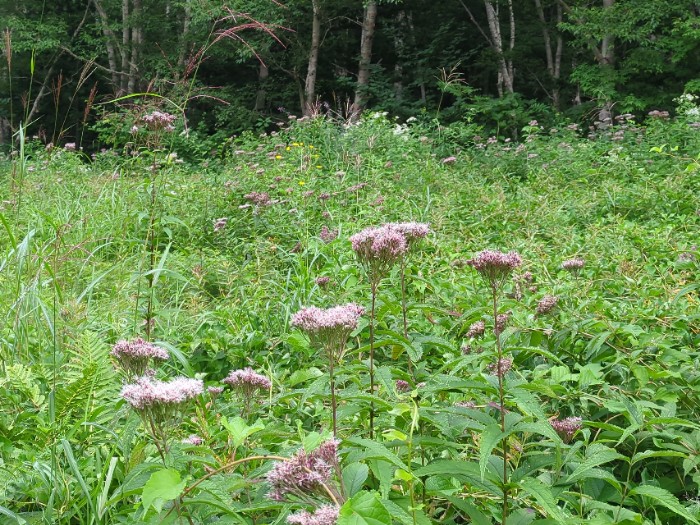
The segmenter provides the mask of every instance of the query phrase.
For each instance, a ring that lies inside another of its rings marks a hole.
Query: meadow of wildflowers
[[[403,125],[380,115],[344,127],[323,119],[292,119],[270,134],[232,138],[200,163],[179,162],[174,147],[181,118],[148,108],[135,117],[128,151],[98,153],[91,159],[77,147],[49,148],[27,143],[21,189],[8,181],[19,160],[8,157],[0,207],[0,276],[5,318],[0,334],[0,523],[232,523],[324,525],[531,524],[700,524],[699,324],[697,247],[700,218],[697,129],[665,116],[633,127],[627,117],[586,133],[565,124],[548,131],[536,123],[525,128],[521,142],[473,136],[451,143],[420,119]]]

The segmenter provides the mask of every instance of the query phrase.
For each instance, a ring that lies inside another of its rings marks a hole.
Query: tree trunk
[[[506,59],[504,51],[500,25],[499,13],[492,0],[484,0],[488,24],[491,37],[492,47],[497,56],[499,68],[498,79],[498,92],[501,97],[503,94],[503,87],[508,94],[514,94],[514,83],[513,81],[514,71],[512,58]],[[508,0],[510,32],[509,47],[510,52],[514,49],[515,39],[515,27],[512,0]]]
[[[411,24],[405,10],[400,10],[396,19],[397,26],[394,35],[394,46],[397,56],[397,60],[394,69],[394,95],[397,101],[403,100],[403,61],[405,54],[406,45],[404,36]]]
[[[103,35],[105,39],[105,43],[112,83],[116,92],[119,92],[120,80],[118,72],[117,55],[117,46],[118,44],[117,37],[109,26],[109,20],[106,12],[100,2],[100,0],[93,0],[95,7],[100,19]]]
[[[139,67],[141,47],[143,39],[143,17],[142,0],[133,0],[133,5],[131,25],[131,48],[128,78],[127,92],[132,93],[136,91],[137,85],[137,80],[139,76]]]
[[[320,10],[320,0],[312,0],[313,13],[311,43],[304,92],[304,104],[302,109],[304,116],[310,116],[314,111],[316,94],[315,89],[321,33]]]
[[[267,97],[266,96],[265,81],[269,75],[269,69],[264,63],[260,62],[259,66],[258,79],[259,83],[258,88],[256,95],[255,108],[253,109],[257,112],[262,112],[265,110]]]
[[[609,68],[614,67],[614,37],[610,34],[605,34],[602,39],[599,52],[595,54],[601,68]],[[608,99],[600,101],[601,107],[598,118],[603,128],[608,127],[612,124],[612,100]],[[603,0],[603,6],[604,10],[612,8],[614,4],[614,0]]]
[[[543,41],[544,41],[547,70],[553,85],[548,95],[552,101],[552,105],[556,110],[560,110],[560,93],[559,86],[563,40],[560,32],[557,30],[556,45],[556,49],[553,49],[552,41],[550,33],[541,0],[534,0],[538,16],[542,25]],[[562,23],[562,9],[560,4],[556,4],[556,25]]]
[[[129,4],[129,0],[122,0],[122,35],[121,58],[121,66],[120,70],[121,74],[121,80],[118,94],[122,95],[126,93],[128,88],[128,66],[130,42],[130,35]]]
[[[360,58],[354,103],[352,109],[351,119],[356,120],[366,105],[367,101],[367,93],[369,82],[373,40],[375,31],[377,12],[377,0],[370,0],[365,8],[361,40]]]
[[[514,94],[514,66],[512,58],[512,52],[515,46],[515,20],[512,0],[508,0],[509,36],[508,48],[509,52],[509,57],[505,56],[504,52],[503,39],[501,33],[500,20],[497,1],[494,6],[494,0],[484,0],[489,33],[487,34],[475,18],[464,0],[460,0],[460,2],[474,24],[488,43],[496,55],[498,64],[498,74],[497,89],[499,96],[503,96],[504,90],[509,94]]]

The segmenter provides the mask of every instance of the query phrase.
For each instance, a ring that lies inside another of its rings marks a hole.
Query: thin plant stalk
[[[505,435],[505,394],[503,373],[501,367],[503,352],[500,331],[495,330],[496,334],[497,360],[497,371],[499,398],[499,404],[501,432]],[[508,514],[508,498],[509,494],[508,487],[508,470],[507,466],[508,448],[508,442],[506,436],[501,441],[503,460],[503,500],[502,525],[505,525]],[[492,288],[492,296],[494,327],[498,322],[498,288],[494,285]]]
[[[370,396],[374,395],[375,388],[374,365],[374,355],[375,335],[374,337],[375,325],[376,300],[379,282],[379,279],[376,278],[372,280],[371,289],[371,309],[369,329],[370,331],[370,348],[369,365],[370,387]],[[370,403],[369,422],[369,438],[373,440],[374,432],[374,422],[375,412],[374,403],[371,399]]]
[[[405,271],[406,267],[405,257],[402,257],[400,265],[401,293],[401,300],[403,323],[403,334],[405,339],[408,340],[408,329],[407,310],[406,287]],[[409,374],[413,377],[413,364],[410,356],[407,352],[407,369]]]

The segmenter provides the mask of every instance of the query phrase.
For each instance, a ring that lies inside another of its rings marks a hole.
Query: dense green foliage
[[[9,128],[16,132],[21,121],[46,143],[76,142],[92,152],[106,145],[104,114],[114,112],[117,97],[148,91],[168,98],[186,112],[190,128],[203,136],[218,135],[218,139],[249,129],[269,130],[289,113],[300,114],[305,109],[347,116],[356,88],[364,3],[359,0],[317,0],[278,2],[274,0],[237,0],[225,4],[217,0],[141,0],[45,1],[1,0],[0,25],[5,60],[0,61],[0,141],[9,142]],[[560,112],[585,126],[594,121],[602,109],[619,114],[633,112],[639,117],[652,110],[672,110],[675,96],[698,91],[700,8],[695,0],[526,0],[511,2],[504,0],[387,0],[379,2],[368,85],[363,88],[370,108],[387,111],[403,119],[424,111],[447,122],[475,120],[501,136],[514,136],[532,118],[552,123]],[[318,5],[319,44],[317,64],[311,68],[313,5]],[[128,108],[133,99],[119,99],[117,114]],[[304,89],[313,69],[315,85],[308,94]],[[497,18],[489,25],[489,8]],[[500,63],[511,78],[505,82]]]
[[[344,126],[322,117],[288,124],[269,136],[245,135],[218,148],[203,165],[180,161],[190,146],[177,134],[135,133],[127,156],[109,150],[93,157],[27,140],[2,166],[0,273],[3,321],[0,331],[0,511],[2,523],[280,523],[300,505],[271,501],[264,477],[276,456],[290,457],[301,445],[311,452],[331,429],[329,362],[299,329],[290,326],[290,316],[304,306],[328,307],[352,301],[367,307],[342,363],[335,369],[343,495],[338,524],[503,523],[503,493],[509,494],[509,524],[698,524],[700,479],[698,258],[700,134],[692,119],[653,119],[644,128],[625,118],[588,139],[571,127],[545,128],[534,122],[520,130],[521,143],[483,137],[473,124],[435,128],[430,118],[401,125],[373,112],[356,124]],[[196,376],[217,387],[230,371],[249,366],[272,380],[272,388],[253,403],[228,388],[219,396],[201,395],[168,430],[165,454],[120,394],[122,376],[114,370],[113,343],[147,334],[172,356],[158,367],[157,377]],[[404,334],[398,266],[379,285],[373,343],[369,336],[370,288],[347,239],[365,227],[410,220],[430,223],[431,233],[406,261],[407,328]],[[486,248],[519,252],[524,262],[508,280],[497,307],[511,316],[499,339],[513,366],[503,377],[505,433],[500,425],[492,295],[482,278],[465,262]],[[582,417],[581,427],[570,434],[554,432],[553,420]],[[370,344],[375,351],[375,392],[367,392]],[[555,309],[536,316],[537,305],[548,294],[559,298]],[[578,256],[586,262],[579,273],[564,271],[561,263]],[[485,321],[484,338],[466,338],[471,324]],[[683,98],[681,114],[693,115],[694,100]],[[182,442],[193,433],[203,442]]]

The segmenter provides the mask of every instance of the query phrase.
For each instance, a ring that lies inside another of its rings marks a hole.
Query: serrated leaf
[[[631,490],[629,494],[647,497],[655,502],[687,520],[687,522],[700,525],[700,523],[686,508],[682,506],[678,499],[670,492],[663,488],[652,485],[640,485]]]
[[[350,498],[360,491],[364,483],[367,479],[369,471],[369,467],[363,463],[353,463],[344,467],[342,473],[344,487],[346,492]]]
[[[172,500],[180,496],[187,482],[181,480],[179,472],[173,469],[167,468],[153,473],[143,488],[142,495],[142,504],[145,512],[152,506],[157,512],[161,511],[165,502]]]
[[[627,458],[614,450],[604,445],[598,443],[594,443],[589,446],[586,451],[586,458],[567,478],[565,483],[571,483],[585,477],[586,472],[598,466],[614,460],[623,459]]]
[[[483,480],[485,476],[488,461],[494,448],[507,434],[502,433],[499,424],[492,424],[487,426],[481,434],[480,445],[480,453],[479,466],[481,478]]]
[[[226,417],[222,417],[221,421],[222,425],[229,433],[232,439],[232,442],[235,448],[239,447],[251,435],[264,429],[265,425],[258,420],[253,425],[249,426],[246,421],[239,416],[237,416],[229,421]]]
[[[431,476],[439,476],[452,477],[465,480],[469,483],[478,488],[499,497],[502,497],[502,491],[499,485],[500,481],[495,479],[488,472],[483,480],[482,478],[479,465],[473,462],[440,459],[413,471],[413,474],[418,477]]]
[[[391,517],[388,511],[383,505],[377,492],[371,492],[363,491],[358,493],[345,503],[340,510],[337,525],[386,525],[391,523]]]
[[[546,513],[548,518],[553,518],[558,524],[567,525],[567,519],[562,510],[557,506],[555,497],[552,493],[551,488],[547,486],[535,478],[526,478],[519,485],[533,497]]]
[[[647,451],[640,452],[634,455],[631,460],[630,464],[633,465],[639,461],[649,458],[654,457],[678,457],[685,458],[688,456],[685,453],[676,451],[658,450],[645,450]]]

